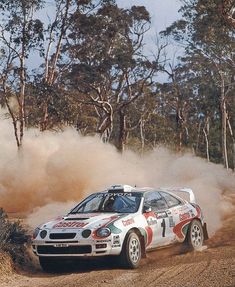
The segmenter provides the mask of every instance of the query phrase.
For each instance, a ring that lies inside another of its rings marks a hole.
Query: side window
[[[175,197],[170,194],[163,192],[161,192],[162,197],[165,199],[169,207],[173,207],[181,204],[181,201],[179,200]]]
[[[154,192],[149,192],[145,194],[144,206],[145,205],[151,207],[152,211],[156,212],[159,211],[167,209],[168,207],[165,200],[162,197],[159,192],[156,192],[152,191]]]

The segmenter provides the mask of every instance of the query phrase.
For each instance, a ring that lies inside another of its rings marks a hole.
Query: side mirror
[[[143,211],[143,213],[148,213],[152,211],[152,208],[149,206],[144,206]]]

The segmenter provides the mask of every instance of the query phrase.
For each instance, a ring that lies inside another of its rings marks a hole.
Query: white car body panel
[[[71,257],[92,256],[119,255],[122,249],[123,243],[128,232],[133,229],[140,234],[143,239],[146,251],[155,248],[171,244],[175,242],[184,242],[186,235],[188,226],[193,219],[197,219],[204,223],[200,208],[196,205],[190,203],[182,199],[180,205],[157,212],[152,211],[143,213],[144,199],[144,195],[141,199],[138,211],[134,213],[117,213],[113,212],[107,213],[103,212],[97,213],[86,213],[68,214],[67,216],[58,218],[41,225],[38,233],[33,240],[32,245],[34,253],[38,256],[45,257]],[[107,227],[111,230],[111,234],[104,238],[97,237],[96,231],[102,227]],[[92,231],[86,239],[82,233],[86,230]],[[136,189],[128,186],[128,192],[135,192]],[[44,239],[40,236],[43,230],[47,233]],[[139,188],[137,192],[143,192]],[[119,185],[114,188],[118,187],[120,189]]]

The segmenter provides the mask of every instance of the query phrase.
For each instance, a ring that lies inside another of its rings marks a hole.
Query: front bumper
[[[121,244],[113,244],[112,237],[111,239],[97,240],[93,240],[71,241],[52,241],[34,240],[32,246],[33,251],[37,256],[54,257],[74,257],[99,256],[112,255],[116,255],[120,254],[121,250]]]

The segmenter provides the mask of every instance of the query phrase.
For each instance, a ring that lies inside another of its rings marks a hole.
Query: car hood
[[[115,221],[128,215],[129,214],[111,213],[93,213],[89,214],[86,213],[82,214],[71,214],[67,216],[58,218],[54,220],[48,222],[42,225],[43,228],[50,229],[72,229],[91,228],[89,229],[97,228],[108,225],[109,224],[115,222]]]

